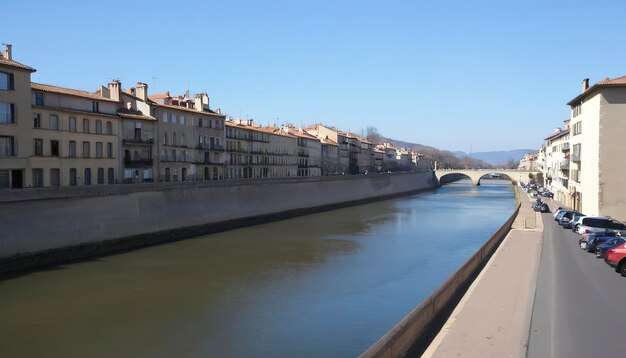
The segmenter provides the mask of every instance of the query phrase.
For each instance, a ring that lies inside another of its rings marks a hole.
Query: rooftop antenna
[[[158,78],[159,77],[152,76],[152,82],[153,92],[155,88],[155,82]]]

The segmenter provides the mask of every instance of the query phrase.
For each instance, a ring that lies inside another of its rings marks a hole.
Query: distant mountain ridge
[[[504,164],[511,160],[515,161],[519,161],[526,154],[534,151],[534,149],[514,149],[516,150],[502,151],[476,152],[471,154],[471,158],[478,159],[488,163],[496,165],[500,164]],[[461,151],[453,151],[454,154],[460,157],[466,157],[470,156],[466,153]]]

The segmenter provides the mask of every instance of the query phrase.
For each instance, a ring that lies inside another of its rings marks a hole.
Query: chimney
[[[589,80],[590,79],[586,78],[582,81],[582,90],[583,94],[587,89],[588,91],[589,85]]]
[[[113,80],[112,82],[108,84],[110,100],[119,101],[121,96],[121,82],[118,80]]]
[[[12,45],[10,44],[4,44],[5,46],[5,48],[3,52],[3,57],[7,60],[12,60]]]
[[[196,94],[194,97],[194,109],[201,112],[203,111],[202,102],[202,94]]]
[[[148,98],[148,85],[144,83],[138,82],[137,81],[136,88],[136,97],[140,98],[142,101],[146,102]]]

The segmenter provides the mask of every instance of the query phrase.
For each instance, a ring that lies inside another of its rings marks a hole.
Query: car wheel
[[[626,262],[622,262],[619,267],[619,271],[622,276],[626,276]]]
[[[597,248],[595,251],[595,254],[597,258],[602,257],[602,253],[600,249]]]
[[[580,247],[583,251],[584,250],[588,247],[587,246],[586,242],[580,242],[579,245],[580,243]]]

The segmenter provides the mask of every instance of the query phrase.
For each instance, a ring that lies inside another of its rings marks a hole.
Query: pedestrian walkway
[[[422,357],[481,357],[525,357],[526,353],[540,258],[541,254],[543,225],[540,214],[533,211],[531,207],[531,201],[526,193],[517,188],[520,198],[521,206],[511,230],[475,281],[470,287],[439,333],[425,352]]]

